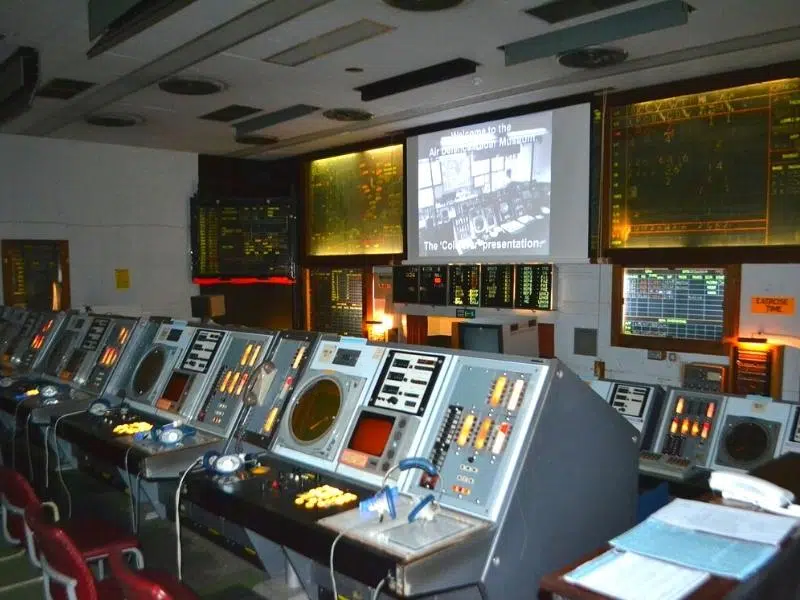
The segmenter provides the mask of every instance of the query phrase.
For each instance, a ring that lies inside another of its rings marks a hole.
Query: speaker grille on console
[[[635,0],[552,0],[552,1],[524,11],[531,16],[538,18],[552,24],[559,23],[626,4],[632,3]]]
[[[37,90],[36,96],[44,98],[68,100],[85,91],[93,87],[95,84],[91,82],[70,79],[54,78],[45,84]]]

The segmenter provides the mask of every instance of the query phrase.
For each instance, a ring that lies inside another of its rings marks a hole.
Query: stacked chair
[[[13,469],[0,466],[0,509],[3,533],[6,543],[18,549],[17,553],[0,560],[16,559],[24,554],[36,570],[41,570],[41,575],[0,589],[0,600],[4,592],[41,581],[43,588],[43,597],[48,600],[197,600],[198,596],[171,574],[143,569],[144,563],[138,539],[133,535],[106,521],[95,519],[72,519],[60,520],[57,506],[51,502],[41,502],[27,479]],[[127,563],[129,559],[133,559],[137,570],[131,570]],[[112,568],[106,573],[108,564]]]

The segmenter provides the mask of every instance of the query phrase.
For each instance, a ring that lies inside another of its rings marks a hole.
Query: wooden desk
[[[546,575],[541,579],[538,597],[541,600],[553,600],[556,596],[572,600],[609,600],[608,597],[567,582],[563,579],[564,575],[584,563],[597,557],[612,547],[606,545],[572,564],[552,573]],[[752,587],[749,583],[739,582],[735,580],[712,576],[709,580],[687,598],[693,600],[707,600],[723,598],[734,592],[739,588]],[[797,538],[790,538],[784,545],[781,553],[761,570],[765,572],[769,572],[773,563],[781,563],[778,559],[781,555],[788,551],[790,546],[797,546]],[[739,508],[747,508],[737,504],[728,503],[708,492],[696,500],[719,504],[730,504]],[[761,597],[757,589],[749,590],[743,597],[750,597],[757,598]],[[796,569],[796,564],[792,564],[791,568],[799,573],[791,577],[793,581],[800,576],[800,570]],[[763,596],[764,600],[778,600],[776,595]],[[793,583],[789,582],[780,586],[788,591],[787,586]],[[782,577],[783,573],[773,573],[778,577]],[[787,567],[779,566],[785,571]],[[795,598],[800,596],[785,596]],[[799,585],[794,581],[793,586]],[[755,578],[760,575],[756,573]]]

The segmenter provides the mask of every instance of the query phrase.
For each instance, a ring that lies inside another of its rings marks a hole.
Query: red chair
[[[96,580],[81,552],[63,529],[49,523],[44,506],[38,503],[33,503],[25,509],[25,521],[36,540],[43,576],[43,586],[45,600],[125,600],[125,596],[115,580],[111,578],[100,581]]]
[[[132,571],[120,553],[114,553],[109,558],[111,572],[121,589],[126,600],[200,600],[198,595],[175,577],[168,573],[148,570],[142,571]]]
[[[42,504],[26,479],[16,471],[0,466],[0,492],[2,499],[3,534],[9,543],[18,544],[25,542],[30,562],[36,567],[40,567],[35,536],[26,525],[25,512],[29,507],[41,508],[49,505],[53,510],[53,519],[71,540],[85,561],[101,561],[116,551],[134,555],[139,569],[145,565],[136,537],[106,521],[95,519],[72,519],[60,522],[57,507],[52,503]],[[99,568],[102,577],[103,565],[99,562]]]

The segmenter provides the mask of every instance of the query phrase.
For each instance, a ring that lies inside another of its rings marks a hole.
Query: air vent
[[[634,2],[636,0],[554,0],[524,11],[527,14],[551,24],[555,24],[585,16],[593,13],[611,9],[620,6]]]
[[[355,122],[371,120],[374,116],[372,113],[359,109],[337,108],[335,109],[326,110],[323,114],[324,117],[331,120],[346,122]]]
[[[137,115],[118,113],[104,113],[90,116],[86,118],[86,122],[91,125],[99,127],[112,128],[120,128],[136,126],[144,123],[144,118]]]
[[[365,19],[363,19],[349,25],[339,28],[316,37],[295,46],[265,59],[265,62],[291,67],[295,67],[312,60],[338,50],[343,49],[385,33],[392,31],[393,27]]]
[[[68,79],[54,78],[37,90],[36,95],[42,98],[68,100],[89,89],[96,84],[84,81]]]
[[[247,135],[235,138],[236,143],[255,146],[267,146],[275,144],[279,142],[279,139],[274,137],[253,135]]]
[[[428,12],[444,10],[460,5],[465,0],[384,0],[385,3],[395,8],[408,11],[419,12]]]
[[[464,58],[459,58],[421,69],[361,86],[354,89],[361,92],[362,101],[370,101],[453,79],[459,77],[476,73],[478,63]]]
[[[242,137],[261,130],[284,122],[302,117],[317,111],[319,108],[314,106],[299,104],[265,114],[240,122],[235,125],[237,137]]]
[[[563,53],[558,56],[558,61],[561,65],[569,68],[582,69],[596,69],[616,65],[625,61],[628,57],[628,53],[622,49],[610,48],[584,48]]]
[[[225,90],[227,86],[223,83],[212,80],[200,78],[195,78],[173,77],[159,82],[158,87],[163,91],[171,94],[187,96],[202,96],[215,94]]]
[[[262,111],[261,109],[248,106],[233,104],[198,117],[200,119],[219,122],[229,122],[244,118]]]

